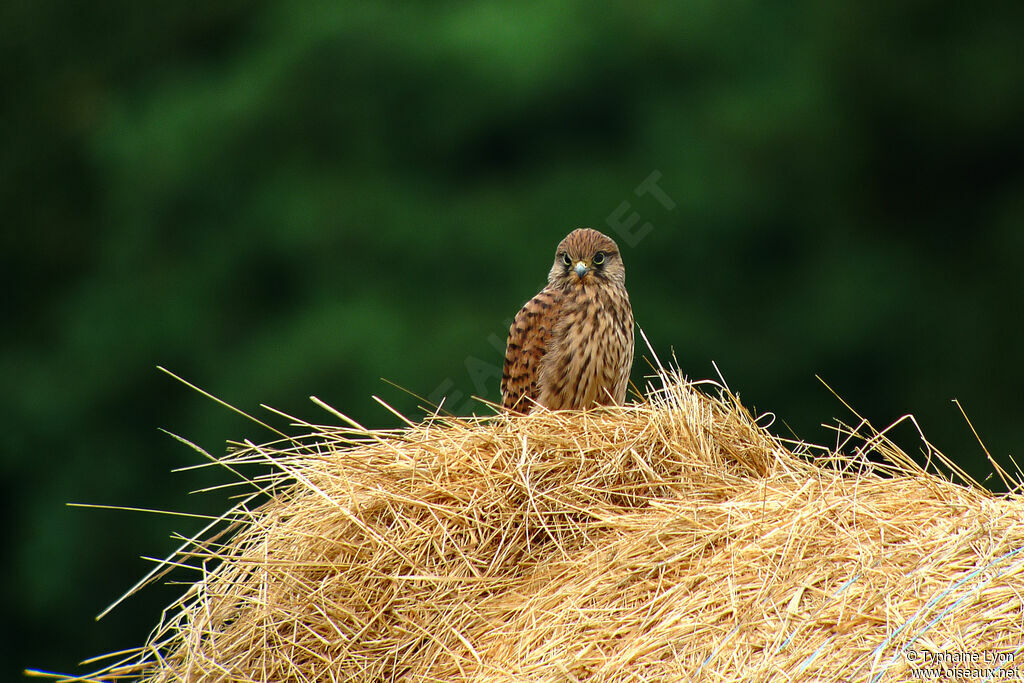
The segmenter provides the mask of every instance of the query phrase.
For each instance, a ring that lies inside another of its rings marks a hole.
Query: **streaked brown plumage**
[[[558,245],[554,264],[549,274],[548,285],[520,310],[510,328],[501,387],[503,407],[526,413],[537,404],[551,409],[582,409],[598,405],[623,404],[634,352],[633,317],[628,294],[624,286],[625,270],[615,241],[594,229],[579,229],[572,232]]]

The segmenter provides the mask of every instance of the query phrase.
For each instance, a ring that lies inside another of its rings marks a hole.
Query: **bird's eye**
[[[593,256],[592,263],[595,265],[602,265],[605,261],[606,256],[604,252],[599,251]]]
[[[562,261],[566,266],[570,266],[573,264],[572,263],[571,259],[567,253],[563,253],[562,256]]]

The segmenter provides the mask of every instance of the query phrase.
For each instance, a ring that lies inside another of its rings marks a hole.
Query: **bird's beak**
[[[575,271],[579,278],[581,279],[585,276],[589,269],[587,265],[582,261],[578,261],[575,266]]]

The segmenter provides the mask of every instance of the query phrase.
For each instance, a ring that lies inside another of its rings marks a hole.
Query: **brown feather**
[[[517,314],[510,328],[501,387],[502,403],[505,408],[528,412],[538,399],[538,373],[541,360],[545,354],[556,322],[559,316],[562,293],[556,289],[547,287],[527,302]]]

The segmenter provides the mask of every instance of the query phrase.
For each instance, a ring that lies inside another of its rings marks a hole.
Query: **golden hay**
[[[170,611],[147,647],[96,675],[95,680],[229,681],[625,681],[908,680],[917,653],[1015,653],[993,677],[1024,666],[1024,506],[1019,495],[1002,497],[925,472],[880,435],[849,456],[788,446],[765,431],[731,395],[709,396],[675,378],[640,405],[602,410],[469,419],[439,418],[387,433],[308,425],[309,436],[237,450],[224,463],[272,462],[276,475],[253,484],[270,491],[271,499],[252,511],[241,504],[225,516],[229,528],[197,540],[173,560],[202,568],[203,576]]]

